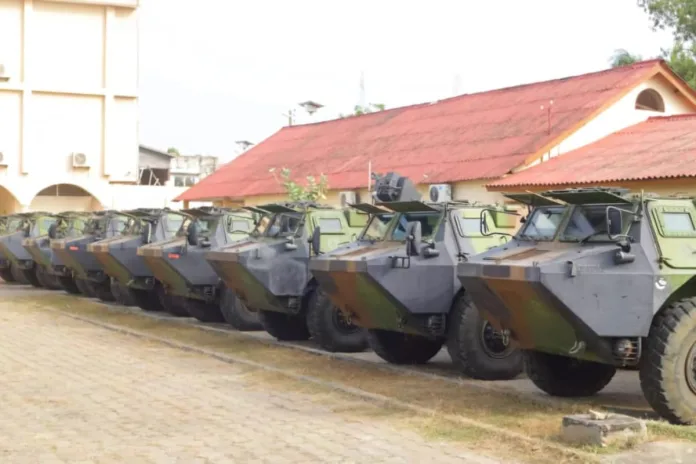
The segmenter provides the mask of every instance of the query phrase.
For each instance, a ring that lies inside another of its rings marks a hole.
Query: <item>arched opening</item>
[[[665,108],[664,101],[660,93],[653,89],[644,89],[638,96],[636,100],[635,109],[642,110],[658,112],[664,112]]]
[[[103,208],[100,202],[89,192],[78,186],[70,184],[57,184],[48,187],[42,190],[35,196],[30,205],[30,210],[35,211],[45,211],[54,213],[68,211],[89,211],[102,210]]]
[[[0,215],[5,215],[15,213],[21,211],[21,206],[14,195],[8,190],[4,187],[0,186]]]

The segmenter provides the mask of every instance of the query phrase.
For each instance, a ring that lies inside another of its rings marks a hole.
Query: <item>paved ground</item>
[[[16,290],[5,292],[0,289],[0,400],[3,409],[0,418],[0,463],[111,462],[201,463],[206,462],[425,462],[492,463],[450,443],[427,442],[417,434],[392,426],[378,418],[357,418],[334,412],[337,404],[326,405],[311,396],[250,385],[245,369],[200,355],[181,351],[101,329],[63,316],[13,305],[10,297]],[[347,398],[343,409],[351,410]]]

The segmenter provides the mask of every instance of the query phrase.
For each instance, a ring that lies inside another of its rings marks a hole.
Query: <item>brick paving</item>
[[[312,396],[251,384],[245,368],[106,330],[62,316],[13,304],[4,293],[0,309],[0,463],[105,462],[158,463],[278,462],[283,463],[327,462],[412,463],[495,463],[477,456],[455,444],[427,441],[415,432],[393,426],[378,418],[356,418],[334,412],[334,408],[350,410],[350,401],[347,397],[344,404],[324,404]]]

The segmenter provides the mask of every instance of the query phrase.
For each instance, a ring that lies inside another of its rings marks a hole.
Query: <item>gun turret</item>
[[[375,182],[373,194],[374,201],[383,203],[392,202],[417,201],[421,201],[421,195],[417,190],[412,181],[406,177],[401,176],[394,172],[390,172],[383,176],[374,175]]]

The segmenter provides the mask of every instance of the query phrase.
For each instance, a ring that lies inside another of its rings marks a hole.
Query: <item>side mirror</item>
[[[480,232],[482,236],[487,236],[489,231],[487,219],[488,217],[488,210],[483,210],[481,211],[480,218]]]
[[[148,222],[144,222],[141,234],[142,238],[142,244],[146,244],[150,243],[150,239],[152,230],[152,224]]]
[[[187,239],[188,243],[192,246],[197,246],[199,241],[199,226],[197,222],[192,222],[189,226],[187,232]]]
[[[311,245],[311,250],[314,256],[318,256],[320,253],[320,245],[321,231],[319,226],[318,226],[314,228],[310,241]]]
[[[406,226],[406,250],[407,256],[419,255],[422,241],[422,227],[420,221],[415,221],[413,222],[408,222]]]
[[[56,224],[55,222],[51,224],[48,229],[48,235],[50,239],[55,239],[57,236],[57,222]]]
[[[606,220],[608,235],[610,239],[614,239],[617,236],[621,235],[623,231],[622,213],[620,209],[610,206],[606,210]]]

